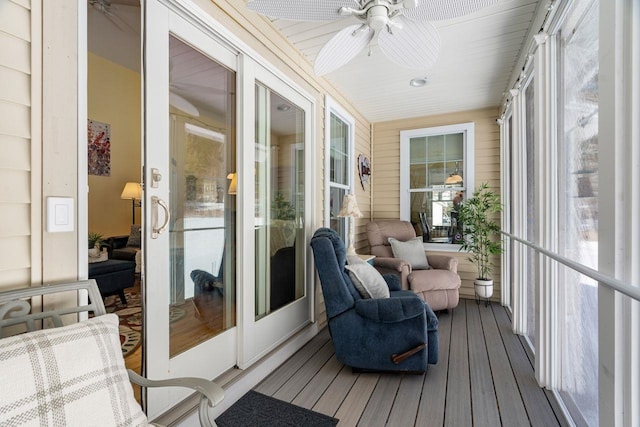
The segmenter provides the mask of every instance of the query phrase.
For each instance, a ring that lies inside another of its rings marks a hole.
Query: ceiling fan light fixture
[[[276,107],[278,111],[285,112],[290,110],[291,108],[291,106],[287,104],[281,104]]]
[[[373,5],[369,10],[367,16],[367,22],[370,28],[376,31],[380,30],[387,24],[388,20],[388,15],[389,11],[385,6],[379,5]]]
[[[411,79],[410,84],[410,86],[415,87],[421,87],[425,86],[428,82],[428,81],[427,77],[419,77]]]

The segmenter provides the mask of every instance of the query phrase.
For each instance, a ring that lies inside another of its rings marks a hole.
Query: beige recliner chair
[[[427,259],[431,268],[426,270],[414,270],[408,262],[394,257],[389,240],[389,236],[401,241],[406,241],[416,237],[415,231],[410,222],[397,220],[379,220],[370,222],[366,226],[367,234],[371,250],[371,254],[377,256],[374,260],[374,266],[383,274],[393,273],[400,276],[402,288],[411,290],[424,300],[434,310],[450,309],[456,307],[459,301],[459,289],[461,281],[457,271],[458,260],[454,257],[443,255],[427,254]]]

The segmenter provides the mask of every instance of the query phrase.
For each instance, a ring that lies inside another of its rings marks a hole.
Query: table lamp
[[[359,209],[357,203],[356,198],[354,194],[345,194],[342,205],[341,209],[337,215],[339,217],[345,217],[349,218],[349,237],[348,235],[349,244],[347,250],[347,255],[356,255],[354,246],[355,232],[354,218],[360,218],[364,216]]]
[[[121,194],[121,199],[131,199],[132,203],[132,224],[135,224],[135,206],[141,207],[141,200],[142,193],[141,188],[141,184],[137,182],[127,182]]]

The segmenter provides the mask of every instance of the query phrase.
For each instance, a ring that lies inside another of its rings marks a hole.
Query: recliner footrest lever
[[[426,343],[424,343],[420,345],[403,353],[399,354],[393,354],[391,357],[392,362],[397,365],[398,364],[403,362],[410,357],[422,350],[426,347]]]

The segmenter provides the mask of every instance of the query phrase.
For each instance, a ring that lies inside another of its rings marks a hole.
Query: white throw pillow
[[[122,425],[133,426],[148,425],[146,417],[135,399],[125,366],[120,344],[117,314],[108,314],[67,326],[37,331],[0,339],[0,425],[29,425],[108,426]]]
[[[390,295],[388,285],[382,276],[373,266],[356,256],[348,256],[347,260],[349,264],[345,266],[354,285],[363,298],[389,298]]]
[[[427,260],[423,244],[422,239],[419,237],[403,242],[391,237],[388,238],[391,245],[392,251],[395,258],[401,259],[409,263],[412,267],[412,269],[429,269],[431,268]]]

